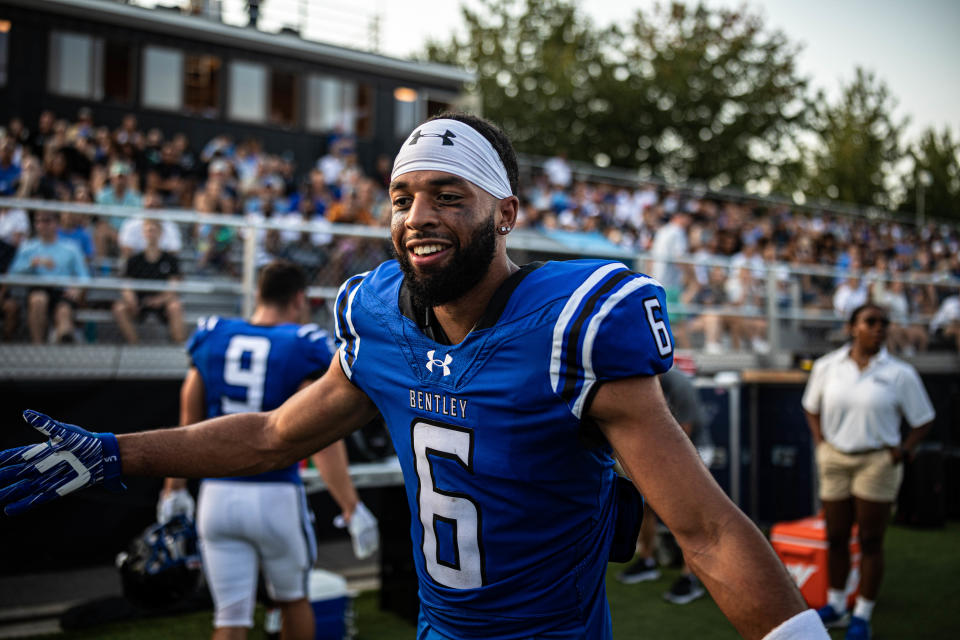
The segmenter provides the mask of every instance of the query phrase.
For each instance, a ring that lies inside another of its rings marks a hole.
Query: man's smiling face
[[[415,171],[398,176],[390,185],[390,196],[393,213],[392,232],[394,251],[414,297],[420,305],[433,307],[459,299],[480,282],[487,272],[496,252],[495,214],[498,200],[464,178],[440,171]]]

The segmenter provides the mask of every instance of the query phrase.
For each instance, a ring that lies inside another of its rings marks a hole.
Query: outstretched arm
[[[594,399],[588,414],[598,425],[614,449],[625,471],[671,531],[682,548],[685,560],[709,590],[717,604],[743,637],[750,639],[762,637],[782,623],[807,609],[799,591],[759,530],[725,495],[702,463],[690,441],[670,414],[656,377],[634,377],[602,384]]]
[[[369,398],[346,378],[341,369],[338,358],[322,377],[290,398],[281,406],[270,412],[232,414],[211,419],[188,426],[126,434],[117,437],[123,473],[129,475],[196,477],[213,477],[256,474],[292,464],[333,443],[361,426],[375,415],[376,410]]]
[[[187,426],[114,436],[109,433],[91,433],[75,426],[65,424],[28,410],[23,416],[50,440],[0,452],[0,504],[8,514],[15,514],[90,485],[103,483],[109,488],[121,487],[121,475],[141,475],[165,477],[211,477],[255,474],[288,465],[334,442],[371,419],[377,411],[368,397],[346,379],[337,362],[317,381],[271,412],[229,415]]]

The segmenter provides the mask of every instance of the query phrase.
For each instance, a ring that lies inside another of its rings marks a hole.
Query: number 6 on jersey
[[[456,589],[471,589],[483,586],[483,570],[479,536],[480,514],[478,505],[468,495],[439,489],[436,485],[429,456],[444,458],[457,462],[468,472],[473,472],[473,431],[453,426],[415,420],[412,426],[411,437],[419,483],[418,492],[418,503],[423,533],[422,550],[429,575],[439,584]],[[441,521],[446,524],[445,530],[452,530],[453,561],[441,559],[438,553],[438,526]]]
[[[673,351],[673,347],[669,333],[663,318],[663,314],[659,300],[655,297],[650,297],[643,301],[644,307],[646,311],[647,320],[660,356],[665,357],[669,356]]]

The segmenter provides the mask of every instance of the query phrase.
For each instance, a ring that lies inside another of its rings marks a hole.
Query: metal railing
[[[95,259],[91,278],[43,277],[28,273],[0,275],[0,285],[15,287],[80,287],[107,298],[126,288],[141,291],[177,291],[201,306],[215,298],[234,302],[245,316],[253,310],[256,268],[273,257],[286,257],[304,265],[310,279],[309,297],[331,304],[342,281],[355,273],[368,270],[392,256],[387,228],[331,223],[323,221],[297,221],[292,217],[266,218],[165,209],[143,209],[50,201],[0,198],[0,208],[18,208],[30,211],[66,212],[96,219],[96,225],[108,225],[113,221],[149,218],[176,225],[183,242],[179,257],[184,266],[182,280],[166,283],[124,278],[119,258]],[[740,338],[762,337],[772,352],[791,347],[783,335],[818,329],[839,330],[844,318],[829,306],[831,292],[839,282],[852,278],[875,289],[899,286],[911,291],[925,289],[938,297],[960,294],[960,280],[945,273],[909,273],[894,275],[866,271],[854,272],[834,266],[741,263],[732,275],[734,263],[722,256],[690,256],[668,260],[610,245],[571,246],[556,238],[528,229],[517,229],[508,239],[508,250],[515,261],[592,257],[620,260],[635,270],[663,278],[668,274],[656,272],[658,267],[683,270],[687,286],[669,301],[674,332],[682,335],[688,325],[702,332],[697,325],[722,320],[729,339],[735,330],[747,331]],[[230,239],[221,250],[216,266],[203,262],[209,251],[203,233],[222,228]],[[742,299],[704,302],[692,293],[698,286],[715,289],[733,288],[743,294]],[[892,314],[894,323],[916,326],[928,324],[935,308]],[[821,288],[811,292],[808,280],[816,278]],[[725,280],[739,277],[731,288]]]
[[[382,12],[361,6],[345,6],[329,0],[118,0],[123,3],[141,7],[177,10],[184,14],[233,26],[255,28],[268,32],[288,31],[308,40],[321,41],[376,52],[380,49]]]

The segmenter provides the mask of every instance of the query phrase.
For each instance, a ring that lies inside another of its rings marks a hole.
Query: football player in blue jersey
[[[215,604],[213,640],[243,640],[252,626],[259,571],[264,575],[268,593],[281,610],[284,638],[314,638],[314,620],[306,589],[307,575],[316,559],[316,542],[297,463],[279,469],[252,475],[207,479],[201,484],[197,513],[197,525],[206,577]],[[186,345],[192,363],[181,389],[181,425],[190,425],[204,419],[237,412],[271,410],[325,372],[332,358],[332,342],[327,332],[312,324],[299,325],[307,308],[306,277],[301,267],[279,260],[267,265],[260,271],[256,306],[249,321],[236,318],[203,317]],[[377,548],[377,522],[359,499],[348,473],[345,444],[338,440],[312,457],[350,529],[358,556],[367,557]],[[167,478],[158,505],[158,522],[163,523],[182,513],[193,518],[193,501],[182,478]]]
[[[276,469],[340,438],[381,412],[390,430],[405,479],[421,605],[418,639],[605,639],[613,637],[603,578],[618,531],[618,512],[630,503],[612,468],[615,458],[673,532],[690,565],[739,632],[746,638],[828,638],[815,612],[807,609],[798,591],[761,533],[722,492],[667,409],[657,376],[671,367],[673,347],[662,286],[616,262],[586,260],[517,266],[507,257],[506,238],[518,218],[517,164],[510,140],[490,122],[466,114],[444,114],[421,125],[402,143],[391,176],[392,236],[397,259],[345,282],[336,303],[337,358],[322,378],[271,412],[233,414],[186,427],[120,435],[90,433],[28,410],[26,420],[53,438],[47,444],[6,451],[0,462],[13,467],[0,473],[0,503],[14,513],[96,481],[118,488],[121,475],[225,476]],[[632,550],[636,530],[626,534]]]

